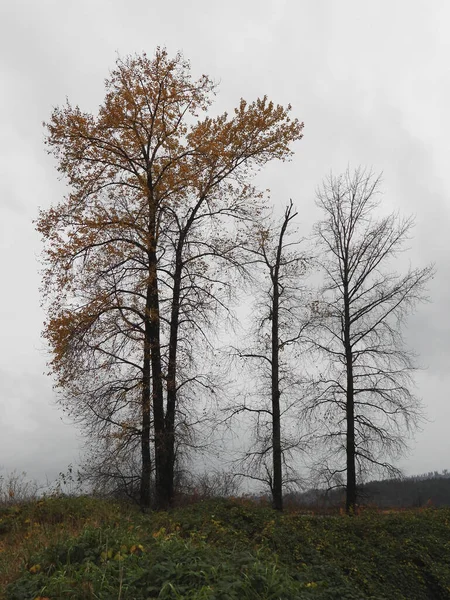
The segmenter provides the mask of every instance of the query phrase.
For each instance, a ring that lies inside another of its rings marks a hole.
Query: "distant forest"
[[[361,504],[381,508],[405,508],[430,506],[435,507],[450,506],[450,472],[445,468],[441,473],[437,471],[395,479],[389,479],[378,481],[371,481],[360,486],[359,495]],[[299,494],[294,493],[286,495],[286,500],[304,505],[311,505],[323,507],[330,507],[341,505],[344,499],[344,491],[336,489],[330,491],[318,490],[312,490]]]

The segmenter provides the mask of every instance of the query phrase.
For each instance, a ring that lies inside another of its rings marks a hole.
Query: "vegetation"
[[[55,109],[47,126],[46,142],[68,184],[70,193],[56,206],[41,212],[36,226],[45,241],[43,289],[48,315],[44,333],[52,352],[51,369],[60,390],[62,404],[90,430],[93,436],[117,441],[114,454],[128,454],[140,446],[140,504],[147,508],[151,502],[151,482],[154,477],[155,505],[166,509],[173,501],[176,452],[189,421],[201,418],[195,412],[199,389],[214,388],[214,381],[205,379],[193,344],[196,338],[205,343],[221,309],[229,310],[226,299],[231,286],[225,270],[239,263],[233,252],[243,243],[239,228],[259,216],[264,205],[264,196],[250,184],[256,171],[272,160],[289,160],[291,144],[302,137],[303,124],[290,117],[290,106],[283,108],[264,97],[248,104],[243,98],[233,111],[212,118],[207,114],[217,87],[206,75],[193,82],[189,63],[178,54],[173,60],[160,48],[152,60],[144,54],[120,60],[105,83],[105,98],[97,114],[84,113],[70,103]]]
[[[83,478],[97,489],[137,500],[142,508],[170,509],[189,449],[204,451],[208,434],[219,439],[217,409],[231,417],[253,420],[252,444],[242,450],[245,475],[269,485],[274,508],[281,510],[288,485],[300,481],[292,457],[307,448],[315,456],[316,470],[329,486],[346,488],[346,512],[355,513],[358,486],[375,472],[394,472],[393,462],[405,446],[405,434],[416,427],[421,416],[420,400],[412,394],[415,363],[401,336],[404,319],[424,297],[426,285],[434,273],[432,265],[400,275],[391,270],[391,262],[403,248],[413,223],[394,214],[379,217],[378,178],[361,168],[326,180],[316,196],[325,217],[316,224],[314,257],[301,251],[292,223],[297,214],[291,200],[280,223],[272,217],[267,194],[253,187],[254,174],[273,160],[290,160],[293,143],[302,138],[303,124],[291,116],[291,106],[276,105],[265,96],[249,103],[242,99],[233,112],[210,117],[210,108],[217,86],[206,74],[193,81],[189,63],[179,54],[172,59],[159,47],[151,59],[145,54],[119,59],[105,84],[105,99],[94,115],[68,103],[54,110],[46,126],[46,144],[69,188],[66,198],[38,215],[37,229],[43,237],[43,296],[48,315],[43,334],[51,353],[50,370],[55,379],[59,402],[82,427],[91,445]],[[243,381],[226,369],[220,331],[225,322],[237,324],[231,308],[243,283],[257,301],[252,317],[253,331],[234,354],[252,364],[248,394]],[[303,280],[307,267],[314,264],[323,279],[317,291],[307,290]],[[214,368],[224,373],[222,386]]]
[[[405,318],[425,296],[426,285],[434,274],[433,264],[421,269],[409,268],[405,274],[399,274],[392,270],[392,260],[403,251],[413,224],[412,218],[402,219],[395,213],[381,218],[375,213],[380,204],[379,191],[380,178],[362,168],[336,177],[331,175],[317,192],[317,203],[324,213],[324,219],[316,224],[315,238],[322,251],[318,258],[325,276],[320,295],[314,308],[309,337],[309,349],[315,353],[318,362],[317,393],[306,403],[305,414],[319,423],[319,437],[329,449],[328,458],[321,457],[319,466],[331,485],[342,486],[345,479],[347,513],[353,513],[357,502],[357,485],[371,472],[396,473],[391,459],[397,459],[405,447],[405,433],[416,427],[421,416],[421,403],[413,394],[412,373],[416,367],[413,354],[406,348],[402,333]]]
[[[280,513],[246,500],[212,500],[164,512],[144,514],[121,505],[85,497],[75,498],[51,498],[26,504],[4,507],[0,512],[0,574],[4,600],[101,598],[106,599],[267,599],[388,600],[450,599],[450,545],[448,541],[449,509],[381,513],[365,511],[351,519],[342,514],[328,515],[301,514],[297,512]]]
[[[253,417],[254,443],[243,458],[242,465],[248,477],[265,483],[270,489],[274,509],[283,510],[283,490],[289,482],[287,471],[292,468],[289,460],[294,452],[303,448],[298,434],[294,435],[286,426],[288,419],[297,420],[302,391],[298,360],[298,345],[301,335],[301,326],[305,304],[300,283],[306,271],[308,259],[298,248],[298,239],[293,240],[289,226],[297,215],[291,201],[285,210],[284,216],[280,223],[273,223],[257,230],[256,245],[253,236],[249,236],[250,245],[245,248],[250,255],[249,261],[253,269],[262,271],[260,278],[255,277],[254,292],[253,330],[250,335],[250,345],[237,351],[239,358],[247,361],[253,390],[250,394],[241,394],[238,403],[234,403],[230,410],[230,418],[244,415]],[[258,385],[254,380],[255,370],[258,374]],[[295,430],[303,430],[298,424]]]

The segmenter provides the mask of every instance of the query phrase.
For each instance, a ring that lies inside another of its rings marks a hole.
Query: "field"
[[[292,600],[296,599],[339,600],[439,600],[450,599],[450,509],[428,509],[390,513],[364,512],[351,518],[342,515],[326,516],[288,512],[282,515],[244,500],[221,500],[198,503],[166,513],[144,515],[130,507],[86,497],[74,498],[50,498],[31,503],[0,507],[0,597],[5,600],[84,599],[123,600],[143,599],[242,600]]]

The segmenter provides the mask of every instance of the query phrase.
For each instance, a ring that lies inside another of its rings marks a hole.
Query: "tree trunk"
[[[272,370],[271,374],[272,384],[272,432],[273,454],[273,487],[272,491],[273,501],[273,508],[281,511],[283,508],[282,483],[282,464],[281,431],[280,399],[279,380],[279,280],[279,260],[280,252],[278,252],[277,262],[272,279],[273,285],[272,316]],[[282,237],[279,242],[282,243]]]
[[[353,356],[350,335],[350,309],[348,291],[348,286],[345,282],[344,287],[344,340],[346,364],[346,377],[347,381],[346,398],[346,473],[347,477],[346,486],[346,513],[350,515],[354,514],[356,506],[357,495],[356,484],[356,471],[355,430],[354,399],[353,364]]]
[[[157,510],[166,508],[168,503],[165,492],[164,483],[164,476],[166,467],[165,450],[164,396],[163,392],[160,335],[159,299],[156,251],[152,248],[149,252],[149,279],[147,290],[146,335],[150,348],[151,360],[152,399],[154,426],[155,462],[155,502]]]
[[[151,494],[150,489],[151,467],[150,442],[150,409],[151,405],[150,390],[150,354],[149,333],[147,336],[147,325],[144,343],[143,375],[142,390],[142,417],[141,440],[141,454],[142,466],[140,488],[140,505],[143,510],[147,510],[150,506]]]
[[[185,225],[180,231],[178,242],[176,247],[174,277],[170,323],[169,354],[167,377],[167,404],[165,418],[165,434],[164,438],[165,450],[164,486],[167,508],[172,504],[174,497],[175,439],[175,418],[177,398],[177,359],[180,307],[181,282],[183,271],[183,251],[187,237],[196,216],[204,200],[204,195],[198,199]]]
[[[279,399],[280,395],[279,391],[273,392],[272,400],[273,408],[273,487],[272,491],[273,501],[273,508],[277,510],[283,510],[282,481],[282,462],[281,439],[281,433],[280,404]]]
[[[355,512],[357,496],[356,481],[355,431],[354,412],[353,381],[352,368],[351,364],[347,366],[347,405],[346,409],[347,431],[346,447],[347,461],[346,503],[346,512],[351,515]]]
[[[164,486],[168,505],[172,504],[174,495],[174,474],[175,452],[175,417],[177,394],[177,357],[180,307],[180,294],[182,270],[182,263],[181,250],[183,246],[184,239],[180,239],[176,254],[176,261],[174,275],[174,283],[171,313],[169,347],[169,358],[167,376],[167,405],[165,417],[165,471],[164,475],[165,479]]]

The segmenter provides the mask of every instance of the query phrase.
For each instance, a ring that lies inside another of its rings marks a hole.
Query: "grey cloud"
[[[414,266],[436,261],[437,274],[430,286],[431,304],[422,306],[409,322],[407,337],[429,369],[418,375],[418,390],[433,421],[425,426],[405,464],[409,472],[448,468],[446,391],[449,386],[447,363],[450,355],[449,278],[450,183],[447,178],[450,80],[447,73],[448,43],[444,26],[450,16],[448,3],[434,2],[432,11],[426,2],[357,1],[231,0],[226,5],[203,0],[154,4],[143,0],[131,0],[126,6],[117,0],[67,2],[19,0],[3,7],[0,29],[0,69],[1,73],[0,128],[5,142],[0,149],[2,169],[0,181],[0,332],[0,464],[44,474],[64,470],[69,462],[77,460],[79,445],[76,429],[62,422],[55,406],[51,383],[43,374],[46,359],[39,351],[43,314],[39,306],[37,262],[40,246],[31,222],[39,207],[58,201],[66,191],[43,147],[42,121],[48,119],[53,106],[62,104],[67,96],[84,109],[94,111],[103,98],[103,81],[118,55],[144,51],[151,55],[157,45],[166,45],[171,53],[182,50],[191,61],[194,75],[206,72],[221,83],[215,112],[233,108],[241,96],[250,99],[266,93],[278,103],[292,103],[294,115],[305,121],[304,139],[297,144],[294,160],[288,164],[272,165],[259,176],[260,187],[270,187],[278,210],[292,197],[297,206],[303,231],[307,232],[319,215],[314,205],[314,190],[331,168],[335,172],[361,163],[384,173],[385,209],[416,214],[417,224],[408,257]]]

